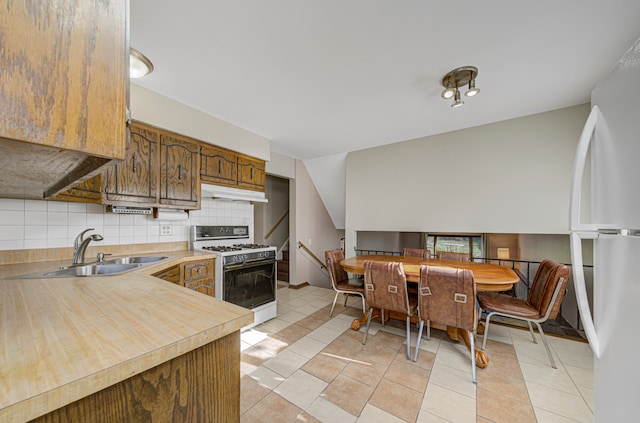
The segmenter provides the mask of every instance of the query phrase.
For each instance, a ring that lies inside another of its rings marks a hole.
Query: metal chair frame
[[[367,313],[366,312],[366,308],[365,297],[364,292],[353,291],[347,290],[342,290],[337,287],[337,282],[334,274],[333,273],[333,269],[330,258],[326,260],[328,273],[329,274],[331,282],[333,288],[336,292],[332,305],[330,313],[331,318],[334,310],[339,294],[346,294],[345,297],[344,306],[346,307],[347,302],[349,295],[357,295],[361,296],[362,300],[362,304],[363,314]]]
[[[532,323],[536,324],[542,340],[552,368],[557,369],[555,362],[547,341],[543,330],[540,324],[548,320],[564,282],[564,278],[562,276],[558,282],[553,295],[546,312],[545,315],[538,319],[534,319],[508,314],[508,313],[493,311],[487,314],[483,340],[482,346],[482,350],[485,350],[487,338],[489,330],[490,320],[493,315],[497,315],[501,316],[525,321],[527,322],[533,343],[537,344],[536,338],[533,330]]]

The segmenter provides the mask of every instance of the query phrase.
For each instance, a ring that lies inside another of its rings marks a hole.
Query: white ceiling
[[[440,0],[197,0],[182,2],[172,0],[131,0],[131,46],[145,53],[155,64],[155,72],[135,83],[270,139],[272,151],[301,159],[311,159],[450,131],[589,102],[590,91],[640,35],[640,1],[634,0],[463,0],[456,2]],[[442,75],[463,64],[479,67],[477,86],[483,91],[459,109],[450,109],[450,102],[440,98]]]

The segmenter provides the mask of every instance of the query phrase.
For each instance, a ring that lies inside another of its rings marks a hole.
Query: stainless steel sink
[[[169,257],[166,256],[134,256],[130,257],[125,257],[117,258],[105,261],[104,264],[143,264],[152,263],[163,260]]]
[[[70,267],[42,274],[43,278],[60,277],[90,276],[113,275],[124,273],[132,270],[141,266],[143,264],[135,263],[118,264],[116,263],[104,263],[100,264],[92,264]]]
[[[39,272],[27,274],[8,277],[3,279],[30,279],[53,278],[75,277],[106,276],[122,274],[143,266],[142,263],[100,263],[89,264],[73,266],[61,268],[57,270],[45,272]]]

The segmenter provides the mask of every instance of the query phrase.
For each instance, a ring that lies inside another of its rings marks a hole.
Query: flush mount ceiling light
[[[151,73],[154,69],[152,62],[144,55],[138,51],[130,47],[130,63],[129,74],[130,78],[139,78]]]
[[[468,85],[468,89],[464,94],[469,97],[474,96],[480,92],[480,89],[476,88],[475,84],[475,80],[478,74],[478,69],[473,66],[463,66],[455,69],[446,74],[443,78],[441,82],[445,88],[440,95],[444,99],[454,98],[454,100],[450,107],[457,108],[465,103],[460,98],[460,93],[459,88]]]

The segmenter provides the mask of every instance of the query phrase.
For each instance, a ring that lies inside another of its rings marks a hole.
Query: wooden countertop
[[[195,260],[214,255],[187,251],[169,251],[143,255],[164,255],[170,258],[121,275],[96,277],[33,279],[0,279],[0,421],[26,421],[47,413],[236,331],[253,322],[253,312],[151,276],[152,274],[186,260]],[[53,261],[0,266],[0,278],[55,269],[70,262],[64,262]]]

